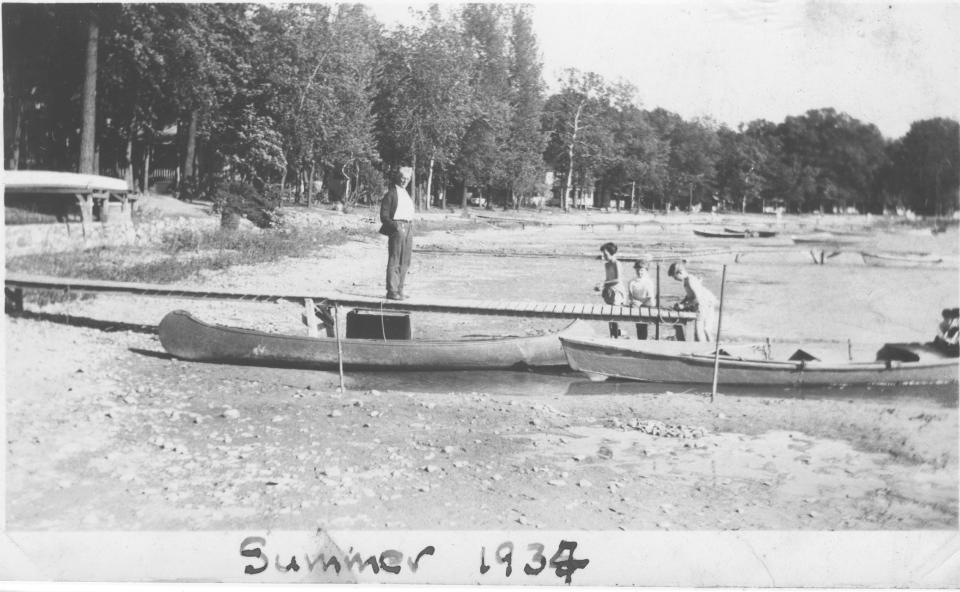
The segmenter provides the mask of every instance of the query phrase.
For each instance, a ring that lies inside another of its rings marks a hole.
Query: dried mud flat
[[[429,388],[363,388],[349,376],[345,393],[335,372],[189,363],[169,358],[153,333],[129,330],[107,331],[27,318],[6,317],[7,528],[11,530],[200,530],[245,528],[292,529],[690,529],[953,529],[957,528],[958,439],[957,404],[917,397],[812,399],[778,396],[723,396],[713,404],[703,391],[628,393],[515,388],[452,390]],[[415,254],[410,283],[422,293],[462,298],[481,288],[526,299],[543,293],[568,302],[577,293],[590,300],[594,261],[517,260],[480,254],[457,255]],[[379,238],[347,243],[316,259],[208,275],[202,286],[261,289],[283,285],[291,291],[324,287],[378,294],[385,254]],[[43,311],[153,326],[171,308],[188,307],[205,320],[302,333],[296,309],[277,306],[140,299],[112,296],[47,306]],[[418,244],[460,250],[528,248],[568,252],[581,248],[569,231],[491,229],[438,232],[418,238]],[[544,321],[437,315],[415,325],[416,333],[526,333],[545,329]],[[750,337],[760,329],[739,315],[730,337]],[[596,229],[581,240],[584,254],[609,237]],[[750,301],[749,281],[730,286],[729,298]],[[850,274],[852,267],[804,266],[802,272]],[[880,328],[862,328],[864,348],[872,347]],[[333,222],[368,224],[364,212]],[[859,306],[870,326],[869,307],[851,302],[838,318]],[[817,331],[829,341],[843,341],[825,325]],[[655,230],[635,241],[661,241]],[[609,238],[626,242],[623,234],[611,230]]]

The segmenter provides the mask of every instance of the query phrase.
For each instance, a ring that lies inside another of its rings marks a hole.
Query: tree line
[[[417,14],[413,24],[387,31],[363,5],[190,4],[9,4],[3,5],[4,137],[7,168],[124,172],[131,186],[147,189],[153,168],[176,167],[181,197],[211,196],[225,182],[239,182],[264,192],[311,204],[319,190],[337,201],[377,200],[390,171],[404,163],[415,166],[414,193],[418,208],[466,203],[468,192],[500,205],[517,207],[525,197],[555,195],[564,209],[583,202],[649,209],[716,207],[729,210],[844,211],[877,212],[905,208],[924,215],[946,215],[960,208],[960,127],[956,120],[940,118],[916,121],[902,138],[885,139],[876,126],[830,108],[814,109],[776,123],[758,119],[732,129],[707,119],[686,119],[663,108],[641,109],[636,87],[589,72],[565,71],[555,93],[548,95],[529,8],[513,4],[465,4],[446,11],[434,5]]]

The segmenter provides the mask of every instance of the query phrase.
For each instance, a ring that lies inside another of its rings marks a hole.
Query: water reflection
[[[434,393],[482,393],[513,396],[539,396],[646,395],[675,395],[708,396],[710,388],[704,385],[664,383],[649,383],[610,379],[603,382],[592,382],[580,374],[569,370],[551,372],[522,370],[498,371],[461,371],[355,372],[347,374],[346,387],[356,390],[392,390]],[[865,400],[875,402],[902,402],[934,404],[945,407],[956,407],[958,403],[958,388],[956,384],[947,385],[889,386],[806,387],[802,389],[779,387],[741,386],[720,386],[720,395],[728,397],[778,397],[802,399]]]

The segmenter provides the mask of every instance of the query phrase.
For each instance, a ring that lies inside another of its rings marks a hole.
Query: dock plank
[[[301,305],[307,298],[348,308],[369,308],[405,312],[426,312],[552,318],[579,318],[635,320],[639,317],[635,308],[587,303],[549,303],[508,301],[464,300],[430,297],[399,301],[389,300],[379,297],[338,292],[283,294],[253,291],[243,292],[197,289],[166,285],[96,280],[82,280],[9,273],[5,279],[5,287],[10,289],[59,290],[86,293],[107,293],[179,298],[212,299],[263,302],[293,302]],[[695,313],[664,309],[660,311],[663,321],[687,321],[696,318]],[[639,316],[656,319],[658,315],[657,309],[642,310]]]

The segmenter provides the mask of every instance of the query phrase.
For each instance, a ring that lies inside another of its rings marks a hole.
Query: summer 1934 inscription
[[[272,560],[266,550],[267,538],[258,536],[248,536],[240,543],[240,555],[247,559],[243,566],[244,574],[254,576],[265,573],[271,568],[280,573],[320,571],[336,575],[352,573],[359,574],[369,570],[373,574],[400,574],[405,567],[410,573],[417,573],[429,557],[435,562],[443,562],[442,554],[432,545],[427,545],[407,555],[400,549],[386,549],[377,553],[365,554],[351,548],[346,552],[296,552],[274,553]],[[525,553],[518,553],[514,541],[503,541],[489,556],[486,546],[480,547],[480,559],[477,569],[481,576],[488,574],[494,566],[503,566],[503,575],[510,578],[523,561],[522,573],[529,577],[553,574],[567,584],[571,583],[575,572],[586,568],[591,560],[574,557],[577,541],[560,540],[548,561],[546,554],[547,546],[539,542],[527,543]]]

